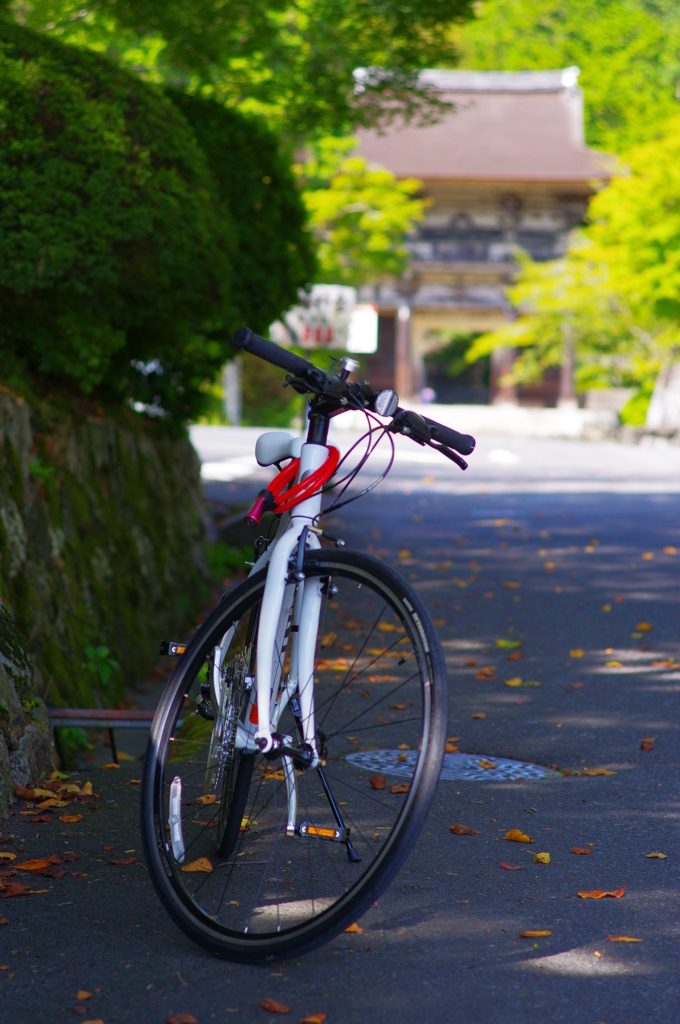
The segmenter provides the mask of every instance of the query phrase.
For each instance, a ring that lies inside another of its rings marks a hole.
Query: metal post
[[[404,303],[397,309],[395,348],[395,390],[400,397],[405,398],[412,393],[412,377],[410,361],[410,326],[411,312],[410,305]]]
[[[224,365],[222,375],[222,379],[224,410],[227,419],[232,426],[239,426],[242,418],[242,357],[239,355]]]
[[[575,353],[572,326],[565,320],[562,324],[563,344],[563,353],[559,381],[558,407],[576,407],[574,388]]]

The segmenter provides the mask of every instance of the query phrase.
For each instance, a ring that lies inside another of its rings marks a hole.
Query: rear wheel
[[[442,760],[446,727],[446,675],[441,647],[428,614],[415,592],[392,570],[368,556],[334,550],[308,552],[304,568],[306,579],[322,579],[324,595],[315,662],[315,703],[319,742],[328,746],[324,768],[304,769],[283,758],[272,761],[238,746],[254,718],[252,685],[259,610],[265,582],[265,571],[252,576],[228,594],[196,633],[166,688],[152,725],[142,787],[141,820],[147,862],[155,887],[174,921],[193,939],[217,956],[248,962],[290,956],[318,946],[357,918],[391,881],[418,836],[434,795]],[[224,770],[216,772],[216,733],[225,721],[207,721],[195,712],[212,651],[227,635],[231,637],[221,671],[230,679],[240,724],[236,746],[218,751]],[[299,710],[294,694],[281,715],[278,732],[299,736]],[[288,678],[291,630],[284,628],[278,652],[282,690]]]

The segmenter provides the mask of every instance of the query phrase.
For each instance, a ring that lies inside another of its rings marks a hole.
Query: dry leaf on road
[[[198,1024],[197,1019],[192,1014],[186,1013],[179,1013],[181,1014],[171,1015],[166,1018],[166,1024]]]
[[[484,759],[479,759],[479,767],[489,770],[497,768],[497,764],[491,761]]]
[[[0,854],[0,861],[11,861],[16,860],[17,854],[7,851],[2,851]]]
[[[548,852],[534,853],[533,859],[534,863],[546,864],[550,864],[550,856]]]
[[[509,687],[520,687],[522,684],[522,677],[513,677],[504,681],[504,684]]]
[[[112,865],[120,866],[121,865],[128,865],[132,863],[136,860],[136,857],[132,856],[116,859],[109,859],[108,863]],[[187,870],[183,868],[182,870]]]
[[[570,650],[569,654],[572,659],[584,657],[585,653],[584,649],[577,648]]]
[[[652,630],[652,625],[647,622],[641,622],[636,625],[635,629],[639,632],[648,632]]]
[[[386,781],[384,775],[372,775],[368,780],[371,786],[375,790],[384,790],[386,787]]]
[[[537,929],[533,930],[529,929],[519,934],[519,938],[533,938],[548,937],[552,935],[552,931],[549,929]]]
[[[640,943],[644,940],[634,937],[621,935],[619,936],[615,935],[611,935],[607,937],[607,941],[616,942]]]
[[[570,849],[572,854],[583,855],[588,855],[592,852],[590,848],[574,847]]]
[[[344,928],[345,933],[356,934],[363,934],[363,929],[356,922],[348,926],[345,930]]]
[[[459,835],[475,835],[475,836],[480,834],[479,830],[475,830],[468,827],[462,824],[454,824],[449,827],[452,834]]]
[[[398,784],[392,784],[390,788],[392,794],[408,793],[410,789],[410,783],[400,783]]]
[[[506,870],[515,871],[522,870],[521,866],[512,866],[500,860],[500,867]]]
[[[626,886],[625,885],[621,888],[613,891],[603,890],[598,890],[577,892],[577,894],[580,898],[587,899],[601,899],[606,897],[621,898],[624,894]]]
[[[284,1005],[270,998],[264,998],[259,1001],[259,1006],[266,1011],[273,1013],[286,1014],[291,1012],[291,1008]]]
[[[83,819],[81,814],[76,815],[63,815],[59,816],[59,820],[65,823],[75,823]]]
[[[491,680],[495,678],[496,671],[494,666],[486,666],[478,669],[475,675],[476,680]]]
[[[497,638],[495,642],[497,647],[503,649],[511,649],[511,650],[519,648],[522,646],[522,640],[517,640],[502,638]]]
[[[663,853],[657,851],[653,851],[643,856],[649,859],[667,859],[667,855]]]
[[[524,843],[534,843],[534,839],[531,838],[519,829],[515,828],[510,830],[505,834],[504,839]]]
[[[36,859],[38,860],[33,860],[14,865],[14,869],[29,872],[36,872],[38,873],[43,871],[51,865],[51,861],[48,859]]]
[[[86,990],[79,990],[77,994],[77,999],[83,1001],[87,1000],[92,998],[92,993]]]
[[[211,873],[213,869],[211,863],[207,857],[199,857],[198,859],[182,867],[181,870],[186,873]]]
[[[0,916],[0,926],[7,925],[9,925],[9,921],[6,917],[2,916]]]
[[[476,712],[471,714],[471,719],[485,719],[486,717],[486,713],[484,712]]]
[[[32,894],[38,892],[44,892],[48,890],[33,890],[21,883],[11,882],[13,883],[8,883],[2,894],[3,899]]]
[[[445,753],[456,753],[460,752],[460,748],[455,744],[447,740],[445,746]]]
[[[300,1024],[322,1024],[326,1019],[326,1013],[319,1013],[306,1016],[300,1020]]]
[[[120,764],[116,763],[110,763],[99,766],[99,770],[115,770],[120,768]]]
[[[504,588],[511,589],[519,589],[521,585],[519,582],[513,581],[505,581],[501,584]]]
[[[580,775],[593,777],[594,776],[611,776],[617,773],[615,771],[602,768],[598,768],[594,769],[583,769],[580,773]]]

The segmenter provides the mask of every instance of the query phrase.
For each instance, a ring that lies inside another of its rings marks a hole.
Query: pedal
[[[159,655],[163,656],[180,657],[185,653],[188,645],[185,643],[162,640],[159,647]]]
[[[350,830],[347,828],[342,829],[337,827],[315,825],[309,822],[302,822],[297,829],[299,835],[306,837],[312,837],[334,842],[347,843],[349,839]]]

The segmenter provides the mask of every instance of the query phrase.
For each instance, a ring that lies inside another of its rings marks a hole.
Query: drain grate
[[[497,757],[456,753],[458,754],[445,754],[440,779],[444,781],[481,781],[488,782],[511,781],[536,781],[559,776],[558,772],[542,766]],[[346,760],[356,767],[370,771],[408,778],[413,775],[417,756],[417,751],[379,750],[353,753],[346,756]],[[483,766],[493,764],[495,768]]]

